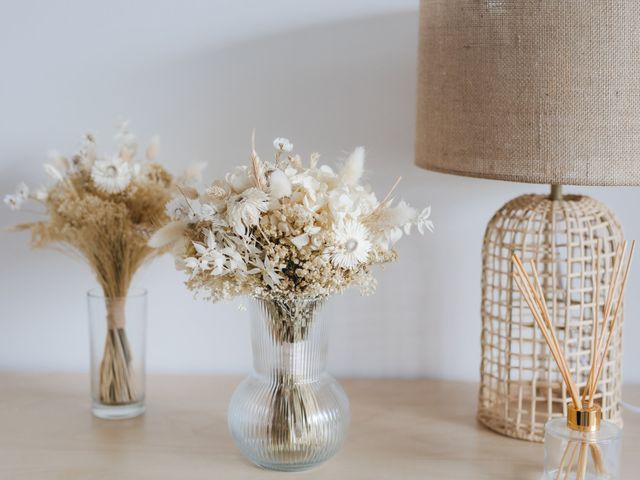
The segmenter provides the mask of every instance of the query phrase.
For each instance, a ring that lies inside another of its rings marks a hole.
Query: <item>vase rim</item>
[[[261,302],[261,301],[272,302],[280,302],[289,303],[293,302],[305,304],[323,302],[329,297],[325,295],[321,296],[311,296],[287,297],[265,296],[252,295],[250,298],[254,301]]]
[[[138,298],[147,296],[148,292],[147,288],[141,287],[130,287],[126,296],[114,297],[108,297],[104,294],[103,290],[99,287],[95,287],[87,290],[87,296],[90,298],[109,298],[113,299],[122,298],[126,299],[131,298]]]

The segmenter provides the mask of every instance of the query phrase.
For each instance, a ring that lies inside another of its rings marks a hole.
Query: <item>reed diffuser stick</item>
[[[595,350],[592,354],[592,364],[596,363],[597,354],[600,350],[604,339],[605,330],[611,310],[611,306],[613,299],[615,288],[618,282],[621,262],[619,260],[626,250],[626,242],[622,242],[616,249],[614,256],[614,260],[611,279],[604,304],[602,316],[602,325],[599,331],[597,331],[597,316],[599,308],[594,315],[594,327],[596,342]],[[584,390],[588,395],[589,399],[589,406],[593,406],[595,391],[592,387],[593,379],[596,369],[591,367],[588,377],[587,384]]]
[[[567,385],[570,385],[571,379],[570,375],[563,364],[561,354],[557,349],[546,328],[544,322],[541,318],[534,305],[534,300],[523,284],[523,280],[514,274],[514,279],[530,309],[537,324],[550,349],[551,353],[559,368],[561,374]],[[570,394],[574,403],[576,405],[578,401],[574,391],[569,387]]]
[[[591,360],[589,374],[585,387],[583,390],[581,400],[583,405],[588,396],[589,407],[593,406],[594,395],[590,391],[590,387],[595,366],[598,329],[598,320],[600,312],[600,259],[598,255],[595,255],[593,259],[592,270],[592,274],[595,275],[593,282],[595,293],[593,315],[592,337],[591,348]],[[600,239],[596,239],[596,251],[600,253]]]
[[[564,357],[562,353],[551,321],[546,308],[545,301],[538,296],[537,291],[543,291],[538,281],[536,289],[533,285],[520,258],[514,254],[512,258],[517,267],[519,278],[515,277],[517,285],[526,300],[532,298],[532,302],[527,302],[536,322],[544,337],[557,364],[561,374],[566,384],[575,407],[579,409],[580,403],[578,390],[574,383],[570,372]],[[537,271],[533,265],[535,279],[537,277]],[[536,309],[534,303],[538,305]]]
[[[590,393],[594,392],[602,372],[603,365],[614,334],[614,330],[621,306],[628,279],[631,262],[633,258],[635,247],[635,239],[631,244],[630,253],[629,253],[624,274],[620,288],[620,292],[618,297],[614,314],[609,327],[608,328],[607,340],[599,360],[597,371],[590,386]]]

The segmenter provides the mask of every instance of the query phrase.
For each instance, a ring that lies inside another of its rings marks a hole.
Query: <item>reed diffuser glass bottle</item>
[[[622,437],[622,429],[613,423],[601,419],[601,411],[598,405],[591,406],[584,405],[582,409],[575,409],[572,405],[568,405],[568,413],[567,418],[555,418],[547,422],[545,426],[545,449],[544,472],[546,480],[566,479],[585,480],[606,480],[617,479],[619,475]]]
[[[143,289],[130,289],[126,297],[106,297],[100,288],[88,291],[88,301],[90,336],[92,414],[97,417],[107,419],[122,419],[136,417],[144,412],[145,386],[145,357],[146,337],[147,291]]]
[[[268,469],[287,471],[305,470],[326,461],[339,450],[345,438],[350,418],[348,397],[338,383],[326,372],[327,341],[327,320],[320,314],[323,300],[307,299],[282,301],[254,300],[252,311],[252,342],[254,371],[236,390],[229,405],[228,422],[231,433],[239,449],[254,463]]]

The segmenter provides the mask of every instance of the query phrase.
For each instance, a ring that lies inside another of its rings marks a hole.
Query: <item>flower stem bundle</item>
[[[300,366],[301,360],[295,352],[301,342],[305,342],[318,310],[322,307],[322,300],[310,301],[286,300],[282,301],[264,300],[263,304],[269,323],[268,328],[273,342],[289,352],[280,368],[271,373],[273,389],[272,397],[274,404],[268,429],[268,436],[271,449],[276,452],[281,451],[283,455],[297,455],[315,444],[323,444],[322,436],[325,432],[311,419],[318,410],[317,400],[313,385],[308,382],[296,371]]]

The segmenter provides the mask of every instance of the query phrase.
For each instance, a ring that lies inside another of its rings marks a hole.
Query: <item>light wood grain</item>
[[[262,470],[249,463],[237,451],[227,430],[226,406],[239,378],[202,376],[151,376],[148,382],[146,415],[136,419],[120,421],[99,420],[91,416],[88,403],[88,378],[78,374],[33,374],[2,372],[0,376],[0,480],[64,479],[101,480],[273,479],[287,476],[308,479],[540,479],[542,471],[543,446],[497,435],[475,421],[476,384],[421,380],[341,380],[351,400],[353,421],[344,449],[329,462],[311,471],[298,474],[285,474]],[[640,443],[640,415],[625,413],[623,479],[637,478],[640,462],[637,448]],[[625,389],[626,401],[640,403],[640,386]]]

